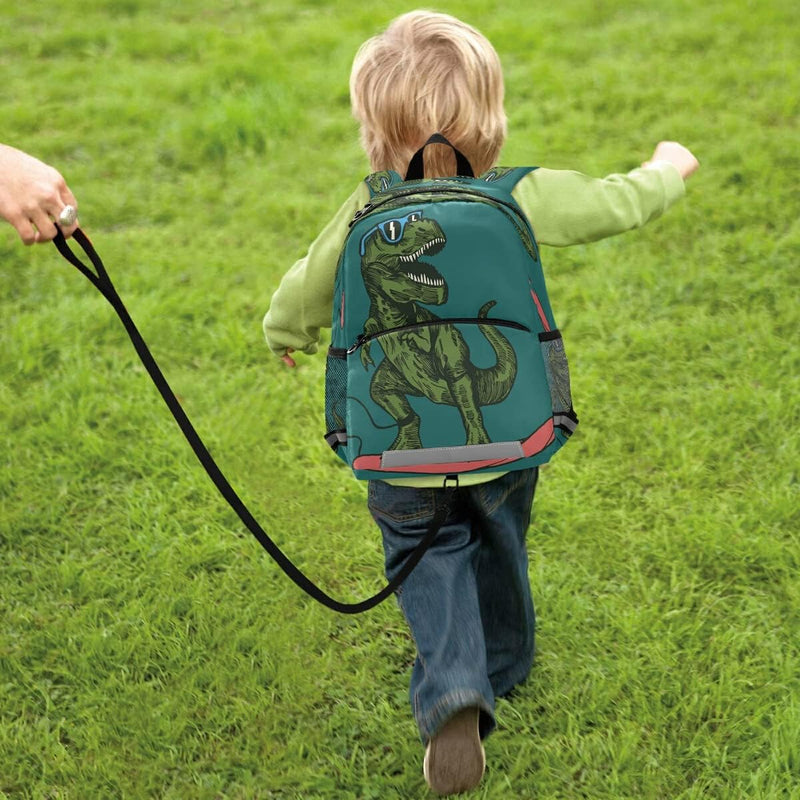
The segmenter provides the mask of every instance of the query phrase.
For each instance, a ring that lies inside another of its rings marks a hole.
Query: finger
[[[67,183],[62,182],[60,189],[60,195],[63,205],[71,205],[77,209],[78,207],[78,203],[74,195],[66,184]]]
[[[80,225],[80,221],[76,219],[75,223],[67,227],[60,226],[62,233],[65,238],[70,238],[71,236]]]
[[[35,227],[37,233],[32,241],[39,242],[50,241],[56,236],[57,230],[55,220],[63,207],[59,191],[53,185],[37,184],[28,202],[23,205],[23,213],[27,215],[28,222]]]
[[[294,348],[286,348],[285,354],[280,358],[287,366],[292,367],[296,366],[295,360],[290,356],[294,352]]]
[[[52,219],[56,220],[59,214],[66,204],[62,201],[62,191],[67,188],[63,182],[59,180],[50,184],[40,183],[34,187],[28,206],[31,210],[31,216],[37,210],[49,215]]]
[[[38,232],[32,223],[29,219],[20,217],[10,221],[11,223],[17,231],[23,243],[27,246],[33,245],[38,239]]]
[[[31,215],[30,220],[37,230],[38,235],[35,240],[36,242],[50,241],[57,235],[57,229],[55,223],[43,209],[36,209]]]

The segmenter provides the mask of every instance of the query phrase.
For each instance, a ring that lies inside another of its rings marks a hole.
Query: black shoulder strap
[[[343,603],[332,598],[307,578],[277,546],[252,515],[219,468],[184,411],[119,296],[100,258],[89,239],[81,229],[74,230],[73,236],[89,258],[95,268],[94,272],[73,253],[59,228],[54,242],[61,255],[81,272],[107,300],[117,314],[125,328],[140,359],[201,464],[219,491],[251,533],[291,580],[314,599],[333,610],[345,614],[355,614],[371,609],[392,594],[413,570],[432,543],[447,518],[450,502],[444,503],[436,513],[423,539],[407,560],[400,572],[381,591],[363,601],[355,603]],[[453,489],[446,489],[450,500]]]
[[[443,144],[451,147],[456,157],[457,171],[457,176],[474,177],[474,172],[467,158],[447,140],[444,136],[439,133],[434,133],[427,141],[414,155],[410,161],[406,176],[406,180],[420,179],[424,178],[424,167],[423,154],[426,147],[431,144]]]

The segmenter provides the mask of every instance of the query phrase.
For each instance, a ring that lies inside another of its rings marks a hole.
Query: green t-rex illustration
[[[493,325],[478,325],[495,352],[497,364],[488,368],[477,368],[471,362],[469,349],[463,336],[453,323],[443,322],[423,305],[442,305],[447,301],[448,287],[442,275],[430,264],[420,260],[424,256],[433,256],[445,247],[446,237],[439,225],[416,210],[402,218],[382,222],[363,236],[361,244],[361,273],[370,301],[370,313],[364,329],[367,336],[383,331],[412,326],[379,339],[384,355],[370,382],[371,398],[397,422],[398,433],[390,449],[421,449],[419,417],[410,404],[408,397],[425,397],[435,403],[451,405],[458,409],[466,432],[466,445],[490,443],[480,407],[502,402],[510,392],[517,370],[516,356],[507,338]],[[374,365],[368,340],[361,346],[361,360],[366,370]],[[477,311],[477,319],[485,319],[496,301],[488,301]]]

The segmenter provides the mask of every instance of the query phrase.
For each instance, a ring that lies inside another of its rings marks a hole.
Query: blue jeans
[[[423,743],[427,742],[453,714],[466,707],[480,707],[480,728],[482,738],[494,728],[495,697],[502,696],[527,677],[533,663],[535,616],[529,582],[526,537],[538,472],[535,468],[510,473],[484,484],[450,490],[451,510],[432,546],[397,592],[398,602],[409,625],[417,648],[410,689],[411,704]],[[394,486],[378,480],[369,482],[369,508],[383,535],[387,579],[393,577],[424,535],[436,510],[449,497],[444,489],[423,489]]]

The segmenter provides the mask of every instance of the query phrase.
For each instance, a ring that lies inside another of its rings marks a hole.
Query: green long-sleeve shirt
[[[660,215],[684,195],[684,183],[677,169],[668,162],[655,162],[647,167],[597,180],[573,171],[538,169],[528,174],[517,184],[512,194],[530,221],[539,245],[564,246],[594,241],[640,227]],[[341,250],[355,212],[368,202],[369,192],[363,181],[340,208],[311,245],[306,255],[295,263],[282,279],[263,322],[264,333],[270,349],[278,356],[284,355],[288,348],[310,354],[317,352],[321,328],[330,327],[335,276]],[[416,486],[437,486],[442,483],[438,477],[391,481]],[[499,474],[462,475],[461,485],[497,478]]]
[[[593,179],[577,172],[540,168],[526,175],[517,185],[512,193],[531,223],[539,245],[564,246],[594,241],[640,227],[659,216],[684,195],[683,180],[675,167],[665,162],[658,162],[646,168],[635,169],[627,174],[614,174],[602,179]],[[321,328],[330,327],[335,273],[349,223],[356,211],[368,202],[369,192],[363,181],[344,203],[311,245],[306,256],[297,261],[282,279],[263,322],[264,333],[270,349],[281,357],[288,348],[310,354],[317,351]]]

